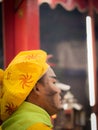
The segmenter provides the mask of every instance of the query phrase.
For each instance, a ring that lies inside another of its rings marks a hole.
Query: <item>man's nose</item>
[[[61,89],[56,85],[57,92],[60,93],[61,93]]]
[[[61,95],[61,89],[59,88],[57,88],[58,93]]]

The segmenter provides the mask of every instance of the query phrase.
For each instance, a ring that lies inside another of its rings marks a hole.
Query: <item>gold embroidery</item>
[[[10,115],[17,109],[17,106],[13,106],[15,105],[13,103],[9,103],[4,107],[6,107],[5,111]]]
[[[30,87],[31,85],[29,84],[33,83],[32,76],[33,75],[27,75],[29,74],[23,75],[24,74],[20,75],[19,81],[20,80],[22,81],[20,82],[22,85],[23,90],[25,86]]]

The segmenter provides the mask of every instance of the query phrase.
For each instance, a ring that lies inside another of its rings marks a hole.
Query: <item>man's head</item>
[[[41,81],[40,80],[42,76],[44,80],[45,76],[47,80],[45,82],[47,81],[47,89],[41,89],[42,94],[42,98],[41,95],[39,97],[41,98],[48,101],[47,97],[46,100],[45,97],[44,93],[45,95],[45,91],[49,91],[48,88],[48,86],[51,88],[48,84],[49,84],[49,80],[47,76],[48,74],[49,76],[50,70],[52,71],[46,61],[47,61],[47,56],[46,52],[45,52],[41,50],[33,50],[29,51],[24,51],[19,53],[12,61],[4,72],[1,85],[1,90],[0,92],[2,92],[0,95],[0,109],[1,107],[0,114],[1,114],[0,116],[3,121],[7,119],[23,102],[28,97],[30,97],[27,95],[31,94],[32,90],[38,89],[37,85],[38,87],[40,83],[40,88],[44,87],[45,86],[46,88],[46,85],[41,85]],[[51,72],[54,76],[55,75],[54,72]],[[44,108],[43,105],[42,107]]]
[[[2,80],[0,84],[1,85],[0,98],[0,116],[3,121],[5,120],[19,107],[29,94],[35,85],[38,80],[45,74],[49,67],[49,66],[46,61],[47,60],[47,56],[46,52],[45,52],[41,50],[32,50],[28,51],[23,51],[18,54],[11,62],[5,70],[1,78]]]

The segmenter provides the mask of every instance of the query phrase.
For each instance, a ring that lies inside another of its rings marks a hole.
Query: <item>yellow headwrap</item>
[[[0,95],[0,109],[1,113],[0,117],[2,121],[6,120],[20,105],[26,98],[29,94],[30,92],[33,88],[38,80],[44,75],[47,70],[49,66],[46,62],[47,58],[47,53],[42,50],[31,50],[29,51],[24,51],[19,53],[12,61],[4,72],[2,71],[0,71],[1,84],[0,85],[1,89],[0,90],[1,94]]]

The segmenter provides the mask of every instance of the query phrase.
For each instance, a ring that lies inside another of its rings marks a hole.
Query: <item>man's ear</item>
[[[33,90],[36,94],[40,94],[41,90],[41,84],[40,83],[36,83],[36,84]]]

